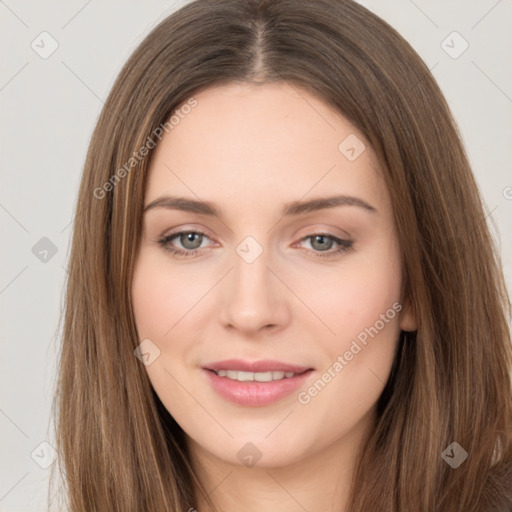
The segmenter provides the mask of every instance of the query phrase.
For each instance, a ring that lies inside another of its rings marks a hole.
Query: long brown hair
[[[510,305],[497,252],[487,226],[482,201],[449,107],[429,70],[408,43],[388,24],[352,0],[195,0],[168,17],[151,32],[125,64],[106,101],[91,140],[79,192],[69,264],[60,371],[57,386],[57,446],[70,511],[187,511],[197,503],[197,492],[205,493],[191,467],[182,430],[162,405],[134,351],[139,344],[131,304],[131,281],[140,235],[144,193],[153,140],[175,110],[203,88],[235,81],[267,83],[282,80],[317,95],[361,130],[377,153],[391,197],[403,257],[404,293],[416,312],[418,331],[401,334],[392,373],[379,402],[376,428],[361,452],[353,482],[350,512],[434,512],[510,510],[512,503],[512,348],[509,329]],[[453,442],[469,456],[456,470],[445,461],[454,454]]]

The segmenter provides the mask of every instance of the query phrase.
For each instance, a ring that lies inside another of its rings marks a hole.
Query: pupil
[[[200,235],[196,233],[189,233],[185,235],[187,242],[194,244],[194,237],[198,237],[198,240]],[[185,244],[186,247],[193,249],[198,248],[196,247],[197,243],[196,244],[191,247],[189,247]],[[197,242],[197,240],[195,241]]]
[[[318,241],[320,242],[320,246],[319,247],[320,249],[324,248],[325,250],[325,243],[326,237],[322,235],[316,235],[315,238],[315,242]]]

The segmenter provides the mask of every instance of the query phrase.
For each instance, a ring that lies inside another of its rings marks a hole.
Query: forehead
[[[361,133],[345,118],[315,95],[295,85],[280,82],[271,84],[237,83],[206,88],[193,96],[197,103],[193,109],[183,109],[175,119],[179,120],[158,144],[151,162],[145,204],[163,194],[191,194],[220,203],[238,201],[253,206],[262,206],[262,201],[283,202],[301,198],[307,194],[316,195],[339,193],[362,196],[383,206],[387,201],[387,194],[381,178],[378,162],[373,151]]]

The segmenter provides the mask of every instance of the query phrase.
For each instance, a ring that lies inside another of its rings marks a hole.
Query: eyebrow
[[[291,216],[295,216],[320,210],[342,206],[354,206],[359,207],[373,213],[378,212],[375,208],[362,199],[356,197],[343,195],[336,195],[328,197],[320,197],[305,201],[298,200],[286,203],[281,212],[282,217]],[[144,207],[143,213],[156,208],[161,208],[172,209],[205,215],[221,217],[221,211],[218,206],[211,202],[182,197],[172,196],[164,196],[154,200]]]

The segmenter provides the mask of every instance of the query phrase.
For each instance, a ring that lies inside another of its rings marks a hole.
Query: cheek
[[[133,310],[136,322],[139,338],[159,339],[165,331],[172,326],[172,319],[177,304],[173,294],[168,292],[166,285],[166,279],[158,272],[158,268],[150,265],[146,264],[143,256],[137,264],[133,279],[132,294]]]
[[[325,357],[321,372],[327,372],[324,383],[329,382],[330,391],[324,394],[324,398],[329,401],[342,393],[353,407],[363,409],[378,397],[389,375],[393,361],[400,330],[399,326],[401,281],[400,262],[395,246],[386,242],[367,252],[364,258],[354,258],[327,275],[313,281],[303,283],[308,289],[309,305],[323,321],[322,335],[315,338]],[[322,389],[323,384],[319,383],[318,389]],[[306,294],[306,288],[299,293]]]
[[[195,279],[188,274],[169,264],[165,257],[160,256],[156,257],[142,250],[135,268],[132,287],[132,296],[133,310],[138,332],[140,338],[153,338],[157,340],[163,340],[171,337],[174,330],[179,328],[179,323],[200,300],[207,288],[207,283],[204,279]]]
[[[328,274],[317,275],[301,282],[303,287],[299,292],[300,296],[308,297],[308,306],[323,322],[324,339],[331,339],[337,347],[379,322],[378,327],[382,330],[381,319],[383,314],[386,326],[398,323],[398,307],[392,304],[400,302],[401,276],[397,254],[377,251],[374,258],[356,259],[335,269]]]
[[[132,286],[132,302],[139,343],[148,338],[158,347],[159,355],[151,364],[144,367],[155,390],[167,409],[178,416],[185,415],[190,404],[183,397],[179,383],[186,381],[186,363],[194,337],[189,330],[183,331],[187,321],[186,315],[205,292],[204,287],[185,277],[183,273],[172,269],[166,258],[141,249],[134,271]],[[194,391],[192,385],[188,382],[187,389]]]

